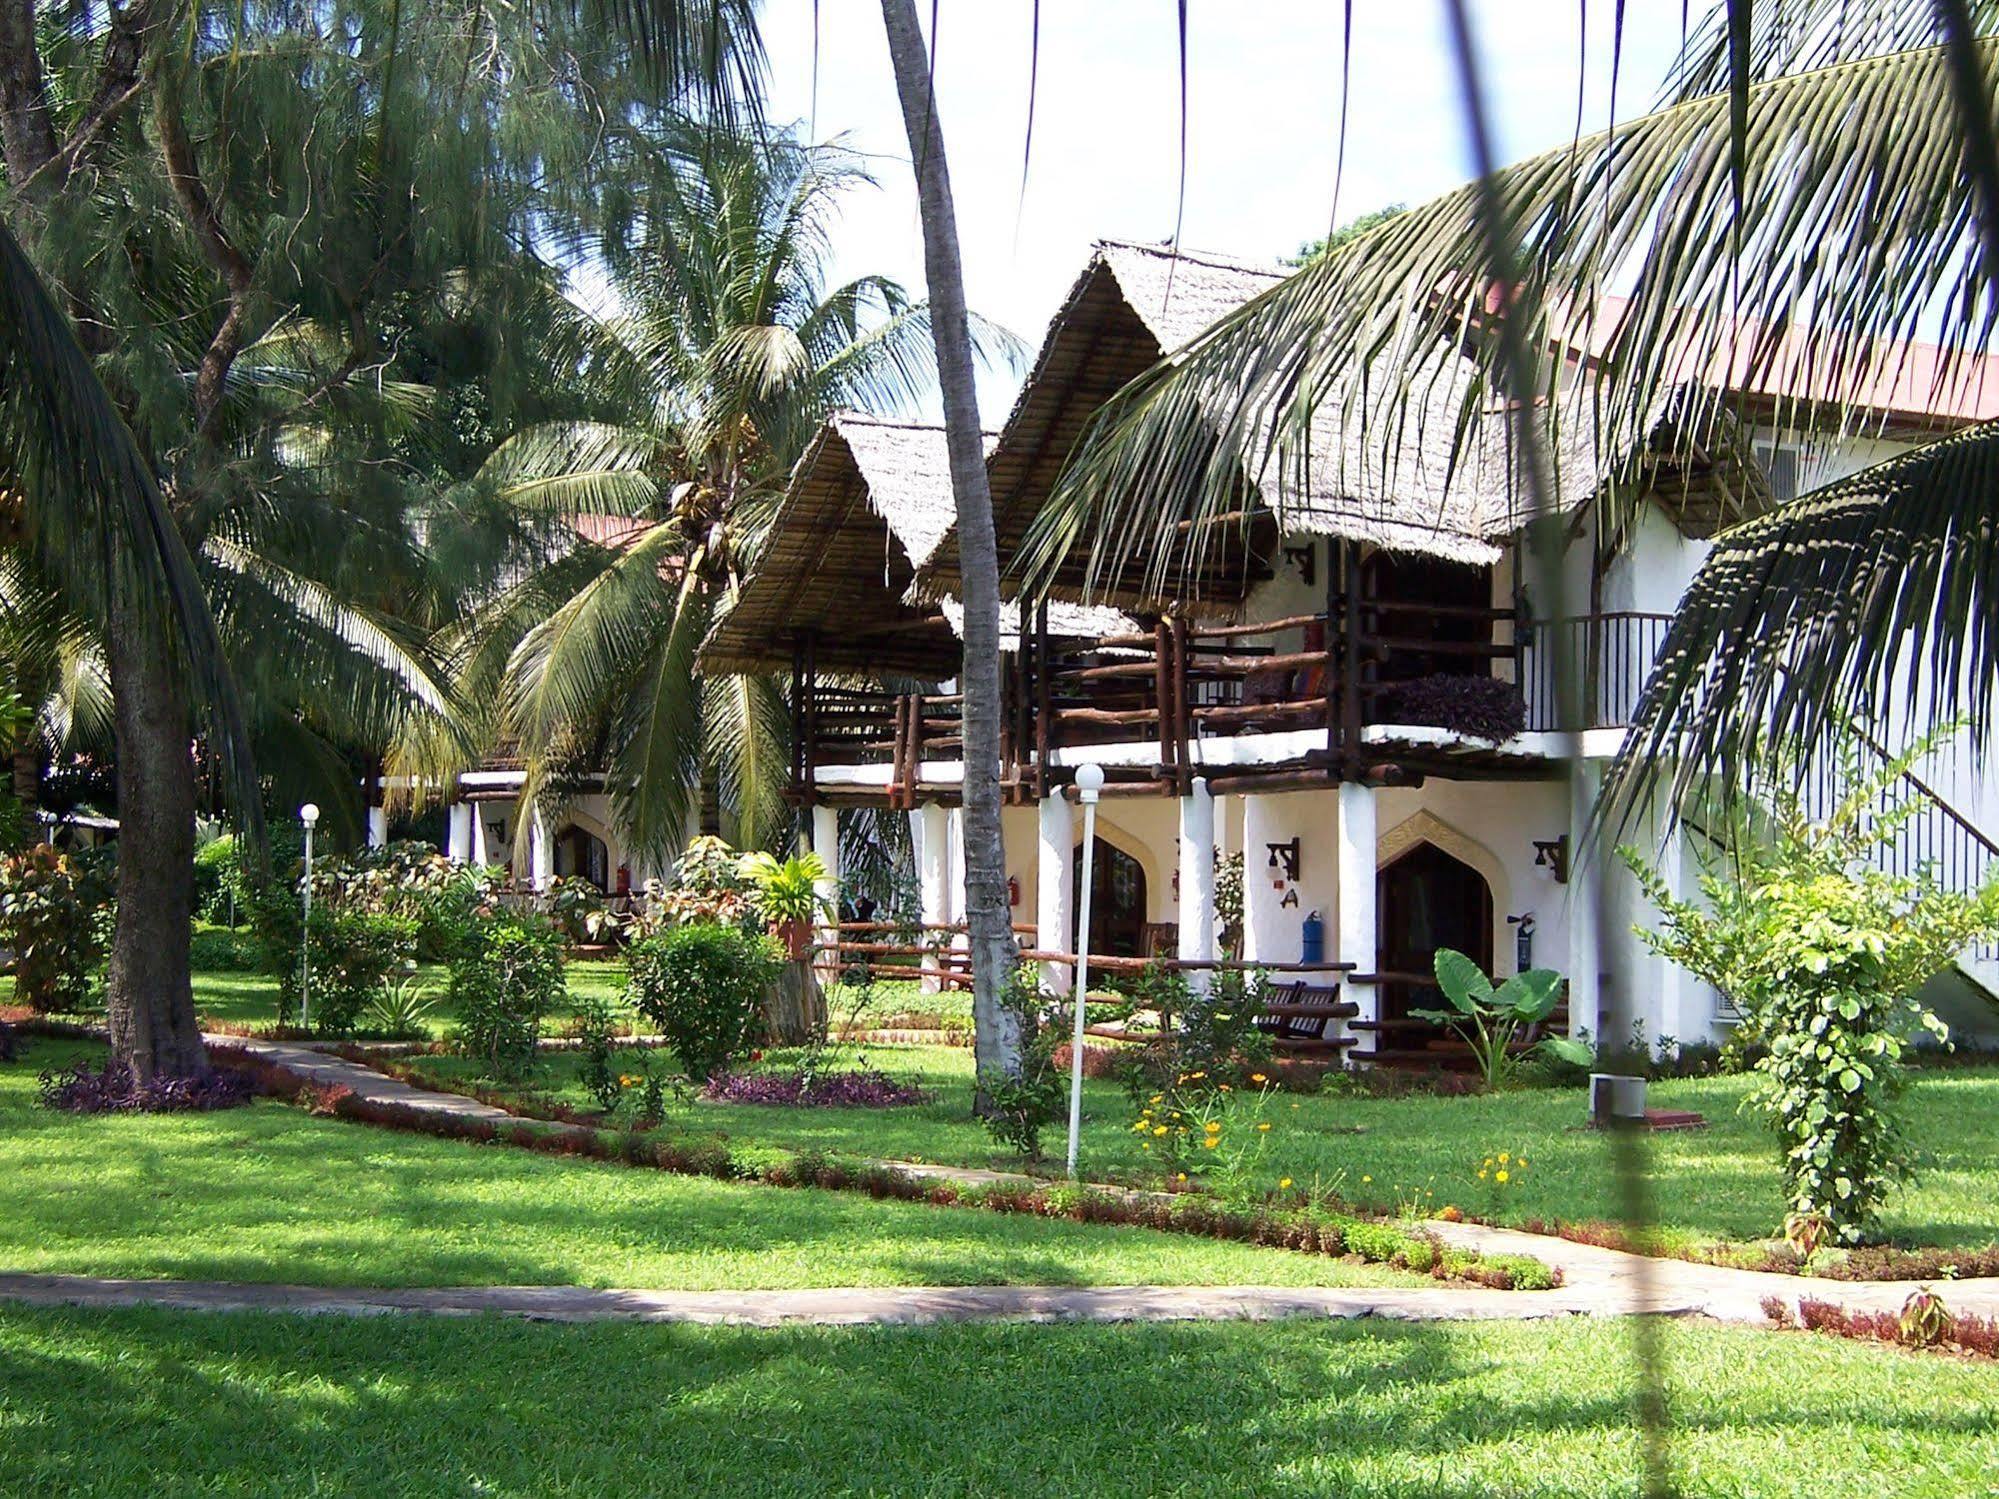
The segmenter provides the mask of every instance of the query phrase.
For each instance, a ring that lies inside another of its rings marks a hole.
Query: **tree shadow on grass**
[[[770,1331],[622,1325],[551,1327],[489,1319],[325,1318],[153,1312],[0,1312],[0,1492],[425,1494],[1242,1493],[1396,1496],[1631,1493],[1635,1460],[1620,1329],[1572,1323],[1510,1328],[1305,1323],[1120,1327],[995,1325],[908,1329]],[[1967,1491],[1991,1461],[1999,1372],[1946,1368],[1867,1349],[1786,1343],[1797,1378],[1771,1378],[1772,1335],[1676,1329],[1675,1342],[1701,1347],[1705,1379],[1681,1400],[1679,1449],[1703,1492],[1781,1495],[1847,1491],[1860,1464],[1878,1493]],[[1906,1474],[1878,1465],[1895,1453],[1921,1454]]]

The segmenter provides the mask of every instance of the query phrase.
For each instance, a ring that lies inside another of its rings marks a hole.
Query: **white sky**
[[[1020,185],[1030,68],[1032,0],[940,0],[939,113],[949,154],[971,307],[1035,344],[1098,237],[1164,242],[1173,232],[1179,172],[1178,49],[1174,0],[1042,0],[1033,151],[1023,206]],[[1338,135],[1342,0],[1189,0],[1188,143],[1184,245],[1262,260],[1288,254],[1329,227]],[[869,157],[881,189],[852,194],[837,235],[836,276],[883,272],[919,292],[923,279],[914,190],[877,0],[818,0],[817,98],[814,112],[813,0],[764,0],[763,29],[771,64],[770,119],[795,119]],[[1444,0],[1355,0],[1349,124],[1338,212],[1342,221],[1390,202],[1420,203],[1471,176]],[[1575,128],[1580,44],[1579,0],[1473,0],[1502,161],[1566,142]],[[1617,114],[1626,118],[1647,108],[1680,41],[1680,0],[1627,0]],[[1590,41],[1583,128],[1599,128],[1608,117],[1613,0],[1585,0]],[[981,382],[981,417],[989,427],[1003,422],[1016,382],[1004,373]]]

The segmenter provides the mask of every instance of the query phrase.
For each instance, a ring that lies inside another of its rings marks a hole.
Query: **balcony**
[[[1083,750],[1102,750],[1117,780],[1184,790],[1195,774],[1213,775],[1215,767],[1357,772],[1383,743],[1416,743],[1427,755],[1490,756],[1504,740],[1514,761],[1555,752],[1519,737],[1568,729],[1616,729],[1628,725],[1671,616],[1624,611],[1524,623],[1512,609],[1458,603],[1369,600],[1360,607],[1231,625],[1199,625],[1182,618],[1161,619],[1150,630],[1088,639],[1053,639],[1037,628],[1002,663],[1002,781],[1016,800],[1046,794],[1049,770]],[[914,805],[919,784],[936,784],[963,755],[961,694],[901,692],[806,682],[797,707],[794,778],[798,788],[830,781],[887,788],[891,804]],[[834,765],[883,767],[871,776],[823,772]]]

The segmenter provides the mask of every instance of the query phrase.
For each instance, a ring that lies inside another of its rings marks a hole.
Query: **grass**
[[[1628,1336],[1621,1323],[1403,1325],[1307,1323],[763,1330],[627,1325],[548,1326],[505,1321],[0,1309],[0,1492],[99,1496],[303,1492],[378,1495],[822,1494],[1322,1494],[1382,1499],[1422,1496],[1623,1496],[1637,1491]],[[1999,1369],[1798,1335],[1677,1324],[1663,1329],[1677,1430],[1670,1450],[1681,1493],[1782,1499],[1864,1491],[1899,1498],[1987,1493],[1999,1472]]]
[[[32,1040],[20,1062],[0,1066],[0,1266],[8,1270],[346,1285],[563,1284],[690,1289],[983,1284],[1137,1284],[1415,1285],[1431,1282],[1343,1261],[1162,1233],[717,1181],[393,1133],[311,1115],[270,1101],[218,1114],[78,1117],[42,1111],[34,1102],[36,1070],[100,1052],[92,1045]]]
[[[1327,1186],[1368,1210],[1435,1212],[1448,1204],[1502,1222],[1609,1220],[1620,1216],[1604,1138],[1580,1127],[1587,1107],[1580,1089],[1526,1089],[1488,1097],[1371,1099],[1339,1094],[1275,1096],[1264,1177]],[[671,1105],[665,1127],[674,1132],[878,1157],[975,1166],[1016,1166],[970,1117],[973,1059],[963,1048],[881,1046],[866,1051],[867,1061],[932,1091],[929,1104],[894,1110],[793,1109],[680,1101]],[[1703,1132],[1657,1134],[1648,1139],[1655,1209],[1666,1240],[1678,1245],[1775,1236],[1784,1213],[1774,1137],[1742,1105],[1750,1080],[1734,1076],[1656,1082],[1649,1096],[1654,1107],[1696,1110],[1710,1121]],[[1995,1240],[1992,1203],[1999,1198],[1999,1162],[1989,1145],[1999,1121],[1999,1068],[1915,1072],[1903,1104],[1919,1180],[1892,1200],[1884,1221],[1898,1243],[1980,1247]],[[1085,1083],[1084,1169],[1095,1178],[1142,1178],[1152,1163],[1129,1128],[1133,1112],[1118,1086],[1094,1079]],[[588,1109],[574,1054],[545,1057],[533,1091]],[[462,1057],[426,1057],[413,1063],[427,1079],[446,1087],[469,1085],[478,1068]],[[1483,1159],[1500,1151],[1528,1158],[1503,1189],[1475,1175]],[[783,1065],[791,1058],[777,1052],[764,1065]]]

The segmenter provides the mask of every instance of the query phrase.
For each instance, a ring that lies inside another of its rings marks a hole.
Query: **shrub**
[[[345,910],[315,909],[311,920],[310,1001],[299,1012],[321,1035],[344,1036],[353,1033],[364,1011],[385,1002],[392,982],[412,976],[416,969],[417,924],[411,919]],[[287,975],[295,990],[300,976],[295,972]]]
[[[1513,1049],[1517,1036],[1545,1022],[1560,1000],[1564,980],[1554,970],[1529,968],[1494,984],[1471,958],[1459,951],[1443,947],[1434,953],[1433,966],[1440,988],[1452,1006],[1451,1010],[1411,1009],[1412,1016],[1450,1026],[1466,1039],[1487,1089],[1497,1091],[1511,1081],[1518,1057]],[[1527,1054],[1548,1056],[1574,1067],[1586,1066],[1592,1057],[1589,1048],[1564,1036],[1546,1035],[1537,1040]]]
[[[706,922],[663,930],[634,944],[629,953],[629,996],[632,1004],[658,1027],[690,1076],[703,1081],[746,1051],[762,1031],[761,1004],[766,990],[779,976],[782,961],[774,944],[766,937],[737,927]]]
[[[190,941],[190,967],[196,971],[213,972],[247,972],[259,969],[262,956],[260,947],[253,935],[218,926],[198,925],[192,931]]]
[[[226,922],[239,887],[238,876],[239,861],[234,835],[224,834],[204,842],[194,853],[194,912],[197,918],[216,923]]]
[[[720,838],[705,836],[692,840],[675,865],[673,885],[660,892],[655,904],[657,924],[668,926],[730,925],[752,933],[762,925],[756,904],[754,881],[742,870],[740,857]]]
[[[1244,1085],[1251,1075],[1268,1074],[1273,1045],[1271,1036],[1254,1023],[1271,999],[1270,979],[1260,970],[1223,970],[1212,974],[1207,992],[1197,991],[1183,976],[1156,961],[1141,972],[1133,991],[1135,1004],[1178,1019],[1163,1036],[1114,1059],[1115,1074],[1137,1105],[1158,1092],[1205,1093]]]
[[[1054,1000],[1042,992],[1030,976],[1033,971],[1025,964],[1016,966],[1002,990],[1001,1003],[1019,1028],[1022,1065],[1017,1076],[996,1068],[980,1068],[977,1078],[982,1123],[993,1140],[1030,1159],[1039,1159],[1041,1128],[1061,1116],[1065,1097],[1062,1074],[1054,1067],[1053,1054],[1059,1031],[1044,1022]]]
[[[619,927],[618,916],[609,906],[602,892],[587,878],[573,875],[559,878],[553,883],[548,896],[548,913],[568,943],[581,946],[607,943],[616,937]]]
[[[419,1040],[429,1035],[428,1021],[434,1008],[434,1000],[426,996],[417,977],[408,976],[389,986],[368,1005],[361,1018],[365,1029],[371,1034],[393,1040]]]
[[[40,1012],[80,1010],[88,1005],[92,973],[107,945],[115,889],[113,864],[106,851],[92,850],[63,853],[45,843],[0,860],[0,938],[16,955],[15,987],[17,1000]]]
[[[42,1107],[74,1113],[144,1112],[148,1113],[202,1111],[234,1107],[248,1102],[254,1090],[250,1077],[230,1070],[215,1070],[198,1077],[155,1078],[142,1084],[122,1062],[109,1058],[97,1069],[81,1061],[61,1072],[43,1072],[39,1078]]]
[[[1396,685],[1386,696],[1384,715],[1389,722],[1441,727],[1458,734],[1498,742],[1515,737],[1525,729],[1527,704],[1516,685],[1495,677],[1437,673]]]
[[[1734,999],[1751,1042],[1762,1045],[1756,1096],[1782,1144],[1790,1223],[1850,1246],[1876,1237],[1879,1208],[1891,1187],[1911,1174],[1891,1105],[1900,1088],[1903,1055],[1919,1031],[1945,1036],[1944,1026],[1921,1004],[1916,991],[1973,942],[1999,931],[1999,878],[1970,894],[1942,885],[1932,867],[1901,876],[1869,866],[1870,855],[1894,840],[1919,803],[1899,795],[1908,767],[1928,755],[1938,736],[1929,736],[1868,775],[1860,772],[1858,740],[1850,733],[1833,746],[1838,774],[1831,815],[1815,819],[1800,790],[1797,757],[1773,750],[1747,758],[1757,769],[1740,806],[1725,809],[1729,863],[1702,869],[1700,902],[1684,901],[1629,848],[1620,851],[1662,914],[1662,931],[1641,934],[1650,946]]]
[[[543,1017],[565,994],[561,941],[553,926],[543,919],[510,917],[486,922],[476,932],[470,947],[453,958],[449,993],[460,1018],[459,1047],[466,1054],[482,1061],[491,1077],[519,1078],[533,1066]]]
[[[580,1044],[579,1080],[601,1109],[608,1111],[614,1107],[622,1090],[613,1064],[615,1017],[612,1003],[605,996],[593,992],[585,995],[579,1004],[575,1032]]]

